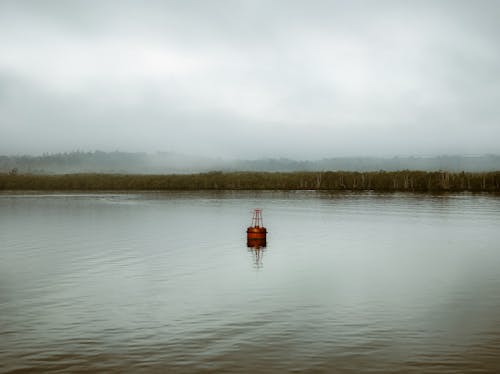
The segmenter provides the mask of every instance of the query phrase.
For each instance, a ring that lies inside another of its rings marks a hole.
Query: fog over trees
[[[204,172],[217,170],[224,171],[276,171],[283,172],[306,171],[376,171],[383,170],[387,171],[410,170],[441,171],[458,172],[483,172],[500,170],[500,155],[448,155],[421,157],[414,157],[410,156],[386,158],[366,157],[347,157],[329,158],[317,160],[295,160],[283,158],[272,158],[248,160],[206,158],[165,152],[153,153],[105,152],[98,151],[92,152],[79,152],[47,154],[36,156],[0,156],[0,173],[39,174],[97,173],[158,174],[178,173],[182,174]]]

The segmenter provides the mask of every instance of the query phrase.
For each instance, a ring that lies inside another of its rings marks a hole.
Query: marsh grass
[[[500,172],[474,173],[424,172],[426,171],[369,172],[328,171],[326,172],[215,172],[191,174],[147,175],[123,174],[76,174],[54,175],[14,174],[0,174],[0,190],[103,190],[342,190],[363,191],[367,190],[380,191],[479,191],[500,192]]]

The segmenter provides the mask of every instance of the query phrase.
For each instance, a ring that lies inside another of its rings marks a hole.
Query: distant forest
[[[429,172],[404,170],[396,172],[293,172],[289,173],[277,172],[234,172],[230,173],[216,172],[193,174],[148,175],[92,174],[43,175],[8,173],[0,174],[0,190],[8,191],[17,190],[75,191],[107,191],[152,190],[156,191],[169,190],[308,190],[393,191],[436,192],[459,191],[500,192],[500,172],[471,173],[467,172],[454,173],[446,172]]]
[[[384,170],[388,171],[409,170],[414,171],[483,172],[496,171],[500,170],[500,155],[456,156],[410,157],[375,158],[371,157],[350,157],[303,161],[287,159],[229,160],[210,158],[197,157],[164,152],[152,153],[106,152],[97,151],[93,152],[74,152],[68,153],[46,154],[39,156],[0,156],[0,173],[16,172],[20,174],[45,174],[97,173],[118,174],[177,174],[202,173],[216,170],[226,172],[248,171],[269,172],[324,171],[352,171],[363,172]]]

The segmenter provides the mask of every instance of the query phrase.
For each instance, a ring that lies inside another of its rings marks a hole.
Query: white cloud
[[[476,153],[495,151],[492,134],[500,135],[498,110],[500,69],[500,28],[490,15],[499,7],[492,3],[481,9],[465,3],[424,1],[403,6],[398,2],[359,3],[322,2],[240,2],[180,3],[148,2],[148,6],[130,2],[109,1],[100,6],[86,2],[52,2],[48,8],[27,0],[7,1],[0,6],[0,113],[0,147],[8,152],[23,152],[43,148],[48,151],[104,148],[192,151],[203,150],[246,157],[257,150],[262,155],[333,156],[338,153],[389,154],[433,149],[440,154],[448,149],[470,151],[472,138]],[[267,138],[250,148],[241,134],[265,133]],[[49,138],[40,137],[41,130],[55,134]],[[68,136],[58,135],[64,129]]]

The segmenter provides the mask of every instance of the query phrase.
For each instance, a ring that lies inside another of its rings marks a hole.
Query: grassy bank
[[[198,174],[148,175],[89,174],[45,175],[32,175],[28,174],[18,175],[0,174],[0,190],[124,190],[282,190],[341,190],[408,191],[436,192],[443,191],[475,191],[500,192],[500,172],[476,173],[460,173],[409,171],[388,172],[380,171],[378,172],[303,172],[281,173],[257,172],[214,172]]]

